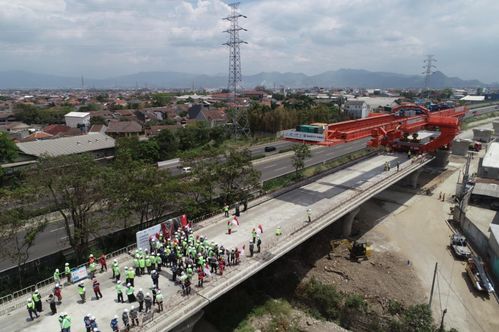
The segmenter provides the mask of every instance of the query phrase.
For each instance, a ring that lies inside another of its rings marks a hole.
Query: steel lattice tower
[[[436,67],[433,63],[438,61],[434,58],[434,55],[427,55],[427,57],[424,61],[425,65],[423,67],[424,71],[425,72],[421,73],[425,75],[425,85],[424,83],[425,90],[428,90],[430,86],[430,82],[431,76],[434,72],[433,69],[436,69]]]
[[[239,18],[247,18],[238,12],[239,2],[235,2],[228,5],[231,7],[231,14],[223,19],[230,22],[230,28],[224,32],[229,33],[229,40],[223,44],[229,47],[229,65],[228,88],[232,95],[235,111],[233,120],[233,124],[236,136],[248,136],[250,133],[247,109],[239,107],[236,104],[238,92],[241,88],[242,77],[240,53],[240,44],[248,44],[239,38],[239,31],[247,31],[247,30],[239,26]]]

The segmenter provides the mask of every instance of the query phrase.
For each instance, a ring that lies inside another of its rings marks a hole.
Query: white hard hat
[[[59,272],[59,269],[56,269],[55,272]]]
[[[146,296],[150,296],[150,293],[146,293]]]
[[[124,312],[127,313],[128,313],[128,309],[124,309]]]
[[[117,319],[119,317],[116,315],[115,314],[114,319]]]

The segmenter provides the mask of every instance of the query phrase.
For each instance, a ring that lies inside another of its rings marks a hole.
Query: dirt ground
[[[329,284],[333,284],[341,291],[347,293],[355,293],[363,295],[365,299],[371,304],[371,308],[376,309],[380,312],[386,311],[390,299],[395,300],[406,306],[423,302],[422,290],[422,286],[418,279],[410,277],[416,274],[412,266],[408,264],[407,260],[396,253],[388,252],[381,252],[371,256],[368,260],[364,260],[357,263],[353,262],[349,259],[349,252],[346,245],[343,244],[334,249],[331,259],[324,257],[316,262],[316,267],[307,274],[307,278],[313,277],[322,282]]]
[[[440,321],[443,310],[447,309],[444,326],[456,328],[460,331],[499,331],[499,305],[494,297],[489,298],[475,292],[469,281],[464,269],[464,262],[456,260],[447,247],[452,231],[447,222],[451,205],[451,199],[464,159],[452,159],[447,170],[439,175],[427,176],[422,179],[433,191],[432,195],[416,195],[401,187],[394,187],[382,193],[375,199],[368,202],[362,207],[355,224],[363,235],[362,239],[373,242],[375,251],[374,256],[379,255],[384,257],[388,252],[410,262],[414,272],[408,274],[407,278],[418,279],[422,285],[422,291],[414,292],[414,297],[429,299],[434,266],[438,261],[438,273],[432,307],[435,320]],[[446,194],[446,201],[442,202],[439,198],[441,192]]]

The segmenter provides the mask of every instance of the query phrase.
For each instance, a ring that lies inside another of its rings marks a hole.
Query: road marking
[[[58,228],[55,229],[49,231],[51,232],[54,232],[65,229],[65,227],[62,227]]]
[[[65,240],[69,237],[67,236],[63,236],[65,237],[61,237],[60,240]]]

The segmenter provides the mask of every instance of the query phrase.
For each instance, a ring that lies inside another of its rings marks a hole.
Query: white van
[[[182,170],[182,174],[187,174],[192,172],[192,167],[183,167]]]

